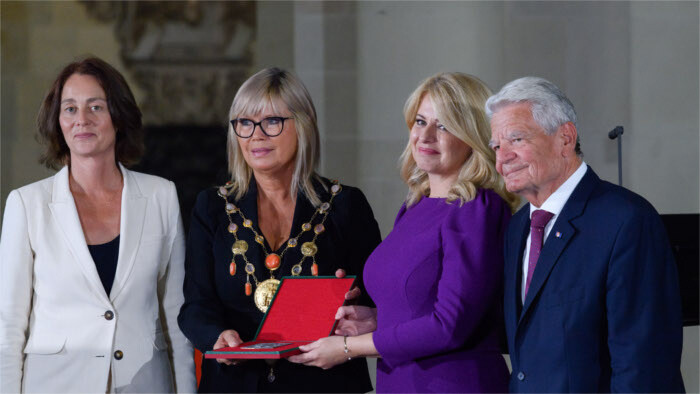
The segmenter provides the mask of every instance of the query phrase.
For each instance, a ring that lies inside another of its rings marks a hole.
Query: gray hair
[[[514,80],[505,85],[498,93],[490,97],[486,102],[485,107],[487,115],[490,119],[495,112],[508,105],[524,102],[530,103],[533,119],[544,129],[546,134],[553,135],[561,125],[571,121],[577,129],[577,116],[573,104],[556,85],[545,79],[537,77],[528,76]],[[577,135],[576,150],[577,155],[582,155],[580,148],[580,140]]]

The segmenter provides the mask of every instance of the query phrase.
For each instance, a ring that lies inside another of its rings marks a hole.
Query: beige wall
[[[355,3],[296,3],[289,15],[294,17],[295,67],[307,84],[321,112],[321,128],[324,142],[324,174],[359,185],[369,199],[384,235],[389,232],[406,190],[398,176],[397,159],[409,137],[402,118],[402,107],[407,96],[422,79],[439,71],[461,71],[476,74],[496,90],[510,80],[526,75],[540,75],[560,85],[577,107],[585,161],[604,179],[617,183],[617,144],[607,138],[607,132],[617,125],[625,125],[622,165],[625,186],[647,198],[662,213],[697,213],[700,209],[700,128],[698,120],[698,2],[363,2]],[[684,329],[683,375],[688,392],[698,392],[698,326]],[[354,127],[337,130],[346,122]],[[298,40],[301,31],[306,39]]]
[[[41,151],[35,140],[36,116],[43,97],[60,69],[79,55],[93,54],[101,57],[121,70],[124,69],[118,54],[119,49],[112,26],[97,22],[86,15],[84,7],[76,2],[51,2],[1,1],[0,5],[1,23],[1,65],[0,158],[0,193],[3,208],[7,196],[12,189],[43,178],[54,173],[38,165],[38,157]],[[134,83],[130,83],[138,100],[141,95]]]
[[[361,187],[370,200],[384,236],[389,232],[406,190],[398,177],[397,159],[408,138],[401,113],[404,100],[420,80],[439,71],[463,71],[478,75],[495,90],[511,79],[527,74],[541,75],[560,85],[578,109],[585,160],[606,180],[617,181],[617,155],[615,143],[607,139],[606,132],[619,123],[625,125],[623,160],[625,185],[651,201],[661,213],[697,213],[700,209],[700,128],[698,124],[698,2],[345,2],[262,2],[258,4],[258,25],[254,68],[277,65],[295,70],[307,84],[319,111],[323,146],[322,173]],[[83,6],[74,2],[1,2],[1,28],[0,195],[3,204],[10,190],[51,174],[37,164],[39,149],[34,140],[35,119],[40,100],[60,67],[79,55],[92,52],[123,70],[112,26],[87,17]],[[698,392],[698,327],[685,328],[683,371],[688,392]],[[137,99],[143,96],[131,80]]]

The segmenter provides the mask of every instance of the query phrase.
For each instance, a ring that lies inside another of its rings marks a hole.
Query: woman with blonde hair
[[[282,276],[339,275],[338,270],[361,277],[366,259],[381,240],[379,229],[367,200],[359,189],[330,181],[316,174],[320,151],[316,112],[309,93],[299,79],[291,73],[277,68],[268,68],[256,73],[240,87],[233,101],[229,115],[228,158],[231,180],[226,185],[201,191],[193,210],[185,263],[185,301],[179,316],[180,327],[198,350],[205,351],[230,346],[252,340]],[[364,392],[372,390],[365,359],[359,359],[326,371],[290,363],[284,360],[272,365],[258,359],[237,363],[205,359],[203,364],[199,392]],[[372,303],[366,297],[364,305]]]
[[[365,269],[365,285],[377,308],[358,306],[340,307],[336,318],[342,319],[336,336],[321,339],[302,348],[306,353],[293,357],[292,361],[328,368],[356,357],[377,356],[377,392],[507,392],[508,370],[500,350],[502,318],[500,296],[503,270],[502,239],[511,214],[518,202],[517,197],[507,192],[495,169],[495,155],[489,147],[490,129],[483,105],[491,93],[484,83],[472,76],[460,73],[440,73],[423,81],[408,99],[404,109],[406,123],[410,131],[409,141],[401,158],[401,174],[409,189],[407,197],[397,216],[393,230],[368,259]]]

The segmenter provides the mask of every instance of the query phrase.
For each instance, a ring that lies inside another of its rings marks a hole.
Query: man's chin
[[[510,192],[512,193],[519,194],[521,193],[523,189],[522,184],[513,181],[511,182],[505,182],[506,189]]]

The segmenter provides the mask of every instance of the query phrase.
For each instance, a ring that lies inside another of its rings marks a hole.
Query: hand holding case
[[[298,347],[334,333],[337,322],[334,317],[338,308],[345,304],[345,294],[353,287],[356,277],[348,275],[344,278],[328,277],[310,277],[288,276],[282,278],[278,289],[259,327],[254,340],[243,343],[235,347],[226,347],[205,352],[205,358],[248,359],[282,359],[301,353]],[[269,349],[242,349],[259,343],[290,343],[285,345]]]

